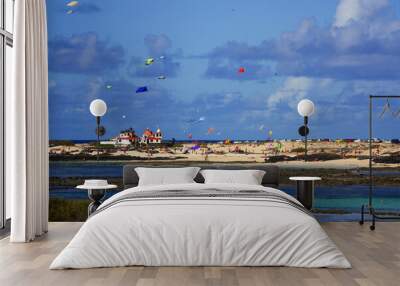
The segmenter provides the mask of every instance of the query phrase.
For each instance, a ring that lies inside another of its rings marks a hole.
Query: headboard
[[[204,169],[215,169],[238,170],[244,170],[255,169],[267,171],[263,178],[262,183],[263,186],[275,187],[279,187],[279,181],[280,171],[278,166],[274,165],[224,165],[210,164],[208,165],[204,164],[200,165],[195,165]],[[123,179],[124,189],[134,187],[138,185],[139,178],[135,170],[136,167],[146,167],[150,168],[152,167],[171,168],[184,167],[188,165],[179,166],[175,165],[171,166],[165,165],[160,166],[152,165],[123,165]],[[194,180],[198,183],[204,183],[204,179],[202,175],[198,173]]]

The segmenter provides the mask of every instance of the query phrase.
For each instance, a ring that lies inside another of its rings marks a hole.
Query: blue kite
[[[136,93],[138,93],[147,92],[148,90],[147,86],[141,86],[143,87],[138,87],[136,91]]]

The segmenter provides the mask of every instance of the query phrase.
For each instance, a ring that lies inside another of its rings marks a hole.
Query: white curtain
[[[6,98],[6,187],[11,188],[11,231],[10,242],[28,242],[48,231],[48,226],[48,95],[47,29],[45,0],[16,0],[15,4],[14,35],[14,57],[15,63],[13,75],[13,92],[10,97]]]

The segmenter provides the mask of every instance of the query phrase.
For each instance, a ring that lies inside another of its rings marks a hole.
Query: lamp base
[[[102,189],[88,189],[88,196],[89,198],[92,202],[89,204],[88,209],[88,216],[89,216],[94,212],[95,212],[100,205],[101,204],[101,200],[105,197],[106,190]]]

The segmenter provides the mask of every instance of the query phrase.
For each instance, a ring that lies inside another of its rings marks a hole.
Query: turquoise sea
[[[318,215],[322,221],[359,220],[360,205],[368,203],[368,197],[369,185],[356,185],[316,186],[314,208],[333,211],[337,214],[330,214]],[[75,177],[82,177],[82,181],[87,178],[122,178],[122,163],[103,163],[99,164],[83,163],[50,163],[50,177],[58,177],[62,178]],[[376,209],[387,211],[400,211],[400,186],[375,186],[373,203]],[[77,199],[87,199],[87,195],[86,191],[76,189],[50,185],[50,198]],[[295,185],[283,185],[279,188],[291,195],[295,195]],[[117,191],[108,192],[108,196],[114,195]],[[386,174],[379,174],[383,176]],[[349,214],[343,214],[345,212]]]

